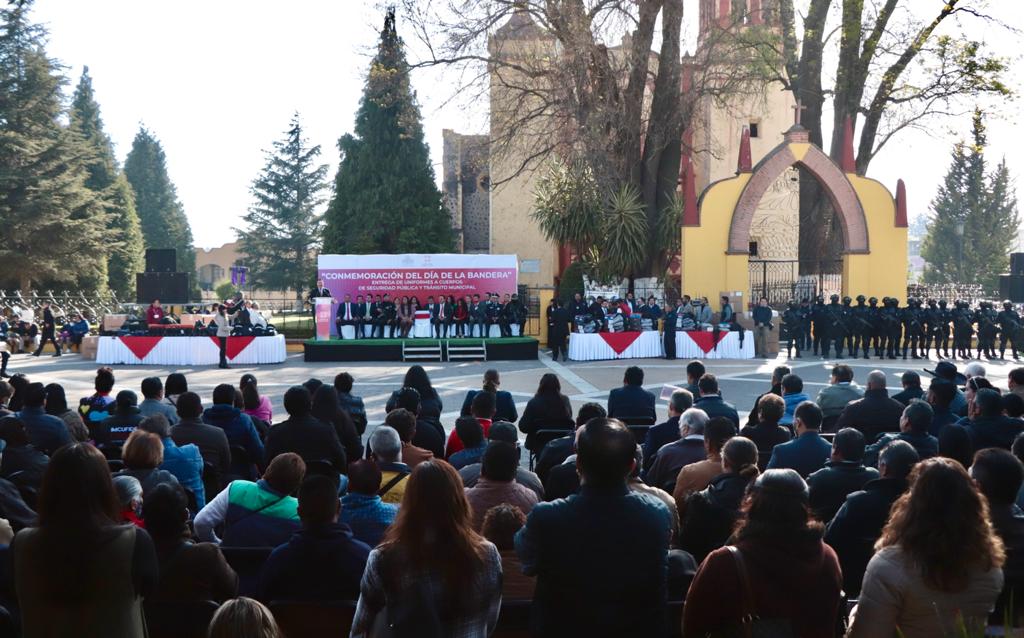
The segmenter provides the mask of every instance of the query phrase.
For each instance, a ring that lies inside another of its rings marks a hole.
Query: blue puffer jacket
[[[798,393],[785,395],[781,398],[783,398],[785,405],[785,414],[779,422],[782,425],[792,425],[794,421],[794,414],[797,407],[800,403],[811,400],[807,394],[802,392]]]

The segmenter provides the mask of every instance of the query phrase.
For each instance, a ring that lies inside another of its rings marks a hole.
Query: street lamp
[[[958,253],[957,284],[962,283],[963,279],[962,274],[963,242],[963,240],[965,225],[962,220],[956,222],[954,229],[958,239]]]

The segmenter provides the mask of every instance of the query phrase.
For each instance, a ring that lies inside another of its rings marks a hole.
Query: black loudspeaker
[[[1008,299],[1012,302],[1017,303],[1024,303],[1024,275],[1015,274],[1009,275],[1000,275],[1000,297],[1003,299]]]
[[[1010,253],[1010,275],[1024,275],[1024,253]]]
[[[151,249],[146,249],[145,259],[146,265],[144,270],[148,273],[174,273],[176,270],[176,249],[171,248],[159,249]]]
[[[149,304],[155,299],[160,299],[163,304],[181,304],[189,302],[190,278],[188,273],[165,272],[161,273],[148,273],[138,273],[136,277],[137,287],[136,303],[143,304]]]

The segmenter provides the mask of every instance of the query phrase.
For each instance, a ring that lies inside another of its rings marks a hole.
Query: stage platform
[[[333,339],[325,341],[309,340],[304,342],[304,360],[308,362],[414,361],[468,361],[537,360],[539,341],[533,337],[481,338],[450,339],[423,338],[393,339]]]

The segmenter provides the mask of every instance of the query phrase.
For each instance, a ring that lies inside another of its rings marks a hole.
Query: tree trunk
[[[642,150],[641,142],[643,98],[647,84],[650,55],[656,21],[662,5],[661,0],[649,0],[639,3],[639,21],[632,37],[632,59],[631,70],[627,85],[622,95],[623,125],[618,132],[617,151],[622,164],[618,174],[624,177],[627,182],[639,185],[642,179],[643,169],[641,160]]]
[[[653,247],[657,245],[658,220],[661,210],[668,206],[677,187],[681,156],[682,119],[681,114],[681,75],[680,42],[683,7],[683,0],[665,0],[663,4],[662,21],[663,29],[658,74],[652,98],[650,115],[643,159],[643,176],[641,191],[648,222],[648,254],[640,271],[646,275],[659,276],[666,266],[662,255],[655,254]]]

